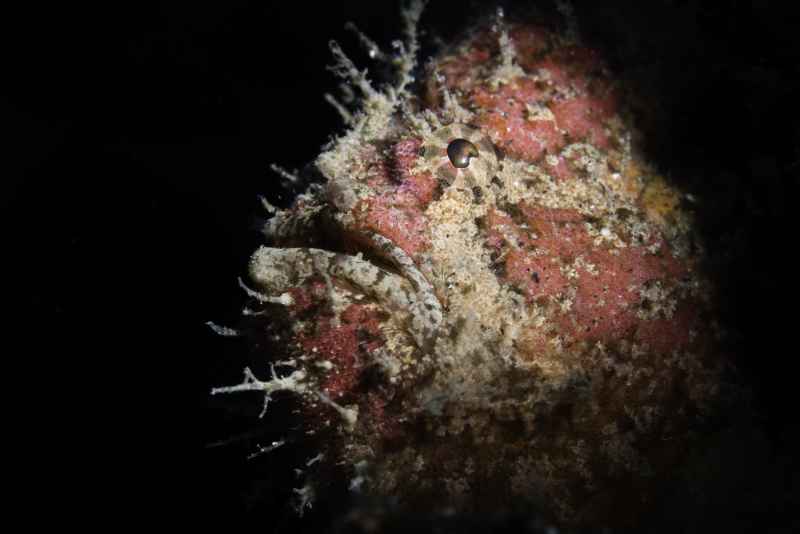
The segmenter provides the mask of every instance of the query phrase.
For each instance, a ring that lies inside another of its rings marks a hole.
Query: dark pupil
[[[447,151],[448,157],[453,166],[457,168],[465,168],[469,165],[470,157],[474,157],[477,156],[477,150],[474,144],[464,139],[455,139],[448,144]]]

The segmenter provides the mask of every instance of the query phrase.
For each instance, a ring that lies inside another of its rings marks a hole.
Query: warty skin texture
[[[350,128],[328,146],[314,163],[324,178],[266,224],[267,243],[252,256],[249,272],[258,315],[254,327],[270,334],[275,345],[265,352],[287,372],[218,391],[290,391],[299,399],[309,434],[323,456],[298,489],[300,511],[312,504],[312,496],[340,487],[421,510],[496,511],[534,508],[561,522],[575,524],[629,524],[649,508],[658,481],[674,470],[693,443],[692,434],[719,409],[726,363],[714,317],[712,284],[701,273],[703,251],[678,192],[652,169],[634,146],[635,129],[624,108],[625,89],[617,84],[597,53],[560,34],[534,25],[496,20],[494,25],[476,28],[429,63],[415,91],[401,69],[399,85],[381,94],[344,61],[338,70],[364,93],[362,112],[344,115]],[[467,156],[455,167],[447,148],[458,138]]]

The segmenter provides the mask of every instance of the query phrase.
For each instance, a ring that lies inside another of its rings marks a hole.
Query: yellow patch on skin
[[[642,192],[640,199],[641,206],[647,214],[649,219],[653,220],[662,225],[667,223],[672,217],[679,205],[680,201],[680,197],[679,193],[676,189],[669,187],[667,183],[660,177],[655,177],[649,181]]]

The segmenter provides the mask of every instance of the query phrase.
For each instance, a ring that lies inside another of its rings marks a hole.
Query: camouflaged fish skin
[[[630,518],[648,507],[655,481],[668,475],[691,446],[691,430],[715,412],[724,365],[713,307],[713,287],[699,269],[704,251],[678,191],[650,166],[632,142],[638,134],[625,108],[627,95],[598,54],[569,37],[533,24],[491,19],[415,71],[416,19],[411,11],[396,84],[379,90],[334,46],[338,72],[361,94],[360,108],[350,109],[334,100],[348,126],[313,163],[323,179],[265,225],[266,244],[253,254],[249,275],[255,301],[249,310],[257,328],[272,334],[273,346],[263,348],[265,362],[284,362],[268,382],[251,375],[242,386],[250,391],[291,391],[300,401],[308,433],[318,446],[322,460],[306,470],[298,510],[340,486],[416,509],[490,511],[536,508],[565,523],[588,523],[608,509]],[[457,167],[447,149],[463,151]]]

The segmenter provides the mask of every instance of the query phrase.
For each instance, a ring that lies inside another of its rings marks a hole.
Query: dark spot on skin
[[[362,348],[365,344],[373,341],[380,340],[380,337],[364,329],[360,328],[356,330],[356,335],[359,342],[359,347]]]
[[[437,201],[440,200],[443,194],[445,189],[445,185],[442,184],[441,181],[437,181],[435,189],[434,189],[432,197],[433,201]]]
[[[496,276],[496,277],[501,278],[505,278],[507,273],[506,272],[506,267],[505,262],[498,262],[500,263],[495,263],[491,266],[492,270]]]
[[[437,177],[439,184],[446,188],[450,186],[453,182],[455,177],[450,173],[442,166],[437,172]]]
[[[448,158],[453,166],[457,168],[468,168],[471,157],[478,157],[479,153],[477,147],[468,140],[459,138],[452,141],[448,144],[447,151]]]
[[[512,221],[519,225],[525,224],[526,220],[525,216],[518,204],[513,204],[506,202],[498,206],[506,213],[508,214]]]
[[[472,188],[472,192],[474,197],[474,203],[477,204],[481,204],[483,198],[483,194],[482,190],[480,186],[476,186]]]
[[[538,272],[533,272],[532,274],[532,278],[536,284],[540,283],[540,278]]]
[[[510,284],[506,286],[510,289],[509,290],[521,296],[526,296],[524,289],[519,287],[519,286],[512,284]]]
[[[381,386],[387,382],[386,374],[385,370],[378,365],[373,364],[364,368],[359,377],[359,387],[364,391],[368,391],[373,390]]]
[[[449,333],[449,337],[452,341],[456,341],[463,330],[466,323],[466,319],[460,316],[456,321]]]
[[[470,352],[470,356],[472,361],[474,365],[478,366],[484,363],[485,359],[481,353],[477,350]]]

